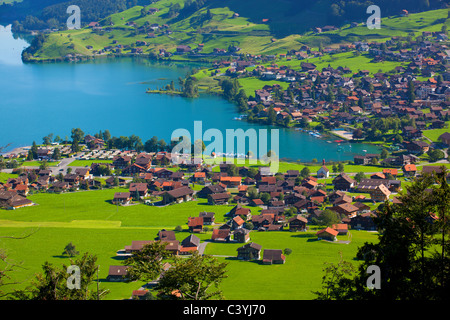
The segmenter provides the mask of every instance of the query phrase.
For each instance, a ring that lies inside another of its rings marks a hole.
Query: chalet
[[[193,235],[190,235],[181,242],[180,254],[190,254],[198,250],[198,248],[200,245],[200,240],[197,236]]]
[[[148,194],[148,187],[147,183],[131,183],[129,189],[129,190],[132,195],[133,196],[146,197]]]
[[[217,242],[229,242],[230,240],[231,233],[230,229],[214,229],[212,233],[211,240]]]
[[[179,203],[188,201],[192,200],[192,198],[194,191],[188,187],[184,186],[184,187],[179,188],[169,191],[164,192],[162,195],[163,198],[162,203],[165,204],[173,203],[174,202]]]
[[[335,224],[330,227],[338,232],[338,235],[346,235],[348,232],[348,224],[342,223],[340,224]]]
[[[251,211],[249,208],[244,208],[240,205],[235,205],[237,206],[233,207],[227,215],[234,218],[234,217],[239,216],[240,216],[246,219],[251,219],[252,216]]]
[[[113,161],[113,166],[117,169],[124,169],[131,165],[131,157],[127,156],[114,156]]]
[[[112,176],[105,180],[105,182],[108,187],[111,187],[115,185],[114,182],[115,178],[116,177]],[[127,181],[126,180],[122,178],[118,178],[118,186],[125,186]]]
[[[413,141],[408,143],[407,142],[406,147],[407,151],[413,153],[425,153],[429,151],[429,149],[430,145],[427,143],[423,141]]]
[[[231,177],[225,176],[227,177],[222,177],[220,178],[220,182],[224,184],[228,187],[236,187],[240,185],[241,185],[242,179],[241,177]]]
[[[355,187],[356,181],[344,173],[342,173],[335,178],[334,178],[332,182],[334,186],[334,189],[337,190],[347,191]]]
[[[197,196],[203,198],[207,198],[209,195],[216,194],[224,193],[226,190],[225,188],[218,184],[214,184],[216,185],[210,185],[203,188],[202,189],[202,190],[197,193]]]
[[[250,231],[250,230],[243,228],[239,228],[233,232],[233,239],[237,242],[241,243],[245,243],[249,241],[250,239],[250,235],[249,237]]]
[[[233,219],[232,217],[231,224],[231,229],[234,230],[241,228],[242,228],[245,222],[241,217],[237,215]]]
[[[200,212],[199,215],[203,220],[203,225],[212,225],[214,223],[215,219],[215,213],[213,212]]]
[[[307,227],[307,219],[301,216],[302,215],[297,215],[293,217],[292,217],[288,220],[289,226],[289,230],[292,231],[306,231]]]
[[[319,240],[324,239],[330,241],[337,241],[337,240],[336,236],[340,233],[338,231],[329,227],[326,228],[321,230],[316,233],[316,236],[317,234]]]
[[[417,171],[416,165],[414,164],[407,164],[403,166],[402,169],[404,176],[413,177],[416,175]]]
[[[302,62],[301,65],[301,70],[304,72],[312,71],[316,70],[317,66],[316,65],[312,63]]]
[[[370,195],[372,200],[376,202],[388,201],[386,200],[388,200],[391,193],[387,187],[383,184],[379,184],[374,190],[370,191]]]
[[[204,224],[203,219],[202,217],[189,217],[188,220],[188,224],[189,232],[193,232],[198,233],[202,231],[203,225]]]
[[[227,204],[231,197],[230,193],[226,192],[222,192],[224,193],[220,193],[210,194],[208,197],[208,204],[213,205],[218,205]]]
[[[351,217],[350,224],[351,228],[357,230],[372,230],[370,231],[376,230],[376,226],[373,219],[373,218],[377,217],[375,216],[377,215],[371,212],[367,212],[356,216],[352,218]]]
[[[340,214],[343,214],[350,218],[356,216],[357,213],[359,209],[355,206],[350,203],[344,203],[336,206],[331,207],[330,209]]]
[[[265,264],[284,264],[285,262],[285,257],[282,253],[282,250],[278,249],[265,249],[263,255],[262,263]]]
[[[130,192],[118,192],[114,194],[114,197],[112,201],[113,204],[119,204],[124,205],[129,204],[132,198]]]
[[[261,245],[251,242],[252,243],[248,243],[243,246],[238,248],[237,250],[238,254],[237,253],[237,258],[241,260],[259,260],[260,258],[260,254],[262,247]]]
[[[106,279],[108,280],[106,281],[115,281],[113,282],[121,281],[125,281],[127,280],[128,266],[115,266],[113,265],[109,267],[108,275]]]
[[[266,228],[275,221],[275,214],[271,213],[273,214],[267,214],[253,215],[251,219],[252,223],[253,224],[255,229]]]
[[[450,132],[446,132],[442,134],[438,137],[438,140],[442,142],[444,144],[448,146],[450,146]]]
[[[90,177],[90,168],[78,168],[75,170],[75,174],[77,174],[82,180],[86,179]]]
[[[191,51],[191,47],[186,45],[178,45],[176,49],[176,53],[180,54],[187,53]]]
[[[150,291],[147,289],[140,289],[138,290],[134,290],[132,291],[132,295],[131,299],[134,300],[148,300],[150,295],[151,295]]]
[[[176,240],[175,232],[172,230],[167,230],[163,229],[159,231],[157,235],[156,240],[166,241]]]
[[[29,206],[33,205],[33,202],[25,197],[22,196],[18,194],[14,191],[2,190],[0,190],[0,207],[2,207],[8,209],[17,209],[22,207]]]

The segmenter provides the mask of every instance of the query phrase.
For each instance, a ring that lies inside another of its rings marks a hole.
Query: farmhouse
[[[320,178],[328,178],[329,176],[329,172],[330,172],[328,168],[326,166],[322,166],[318,171],[317,173],[317,177]]]
[[[112,281],[116,282],[117,281],[126,281],[127,272],[128,266],[113,266],[113,265],[109,267],[109,269],[107,279],[107,281]]]
[[[263,264],[284,264],[285,262],[285,257],[282,253],[282,250],[278,249],[265,249],[263,254],[263,258],[262,260]]]
[[[230,240],[230,229],[214,229],[211,238],[211,240],[217,242],[229,242]]]
[[[335,178],[334,178],[332,183],[333,183],[335,190],[337,190],[346,191],[351,189],[355,186],[356,182],[355,180],[351,178],[346,174],[344,173],[342,173]]]
[[[179,203],[188,201],[192,200],[192,196],[194,192],[193,190],[188,187],[182,187],[173,190],[164,192],[162,196],[163,198],[162,203],[164,204],[168,204],[174,202]]]
[[[300,215],[296,215],[288,220],[289,226],[289,230],[292,231],[305,231],[306,229],[307,219],[303,217]]]
[[[202,231],[204,221],[203,223],[203,217],[189,217],[188,220],[188,224],[189,232],[193,232],[197,233]]]
[[[199,215],[203,220],[203,225],[212,225],[214,223],[215,217],[215,213],[213,212],[200,212]]]
[[[190,254],[194,252],[195,251],[197,251],[200,244],[200,240],[197,236],[193,235],[190,235],[181,242],[180,254]]]
[[[335,241],[337,240],[336,236],[340,233],[338,231],[333,229],[329,227],[326,228],[321,230],[316,233],[316,236],[317,234],[319,240],[322,239],[324,239],[330,241]]]
[[[249,237],[250,231],[250,230],[244,228],[240,228],[236,230],[233,233],[234,240],[237,242],[244,243],[248,242],[250,239],[250,235]]]
[[[243,260],[259,260],[260,258],[260,254],[262,247],[261,245],[252,242],[247,244],[243,246],[238,248],[237,250],[238,254],[237,253],[237,258]]]
[[[114,194],[114,197],[112,201],[113,204],[119,204],[124,205],[129,204],[132,198],[130,192],[118,192]]]
[[[370,191],[371,199],[376,202],[384,201],[388,200],[391,193],[387,187],[383,184],[379,184],[374,190]]]

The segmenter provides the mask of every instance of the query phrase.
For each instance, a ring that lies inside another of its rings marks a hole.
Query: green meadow
[[[115,193],[126,189],[106,189],[102,190],[57,194],[36,194],[28,197],[38,205],[11,211],[0,210],[0,236],[20,236],[34,232],[30,237],[19,240],[0,238],[0,247],[6,249],[10,259],[16,262],[22,262],[22,267],[13,272],[14,280],[20,281],[19,285],[5,287],[6,291],[25,288],[40,270],[44,262],[48,261],[57,265],[69,264],[68,258],[61,255],[65,246],[71,241],[80,253],[88,252],[97,256],[100,267],[99,276],[101,286],[110,289],[111,293],[106,299],[126,299],[130,297],[131,291],[140,287],[143,283],[139,282],[127,283],[112,283],[105,281],[110,265],[121,265],[121,260],[116,257],[116,251],[136,240],[153,240],[161,229],[173,230],[177,225],[182,226],[184,231],[176,232],[177,239],[182,240],[189,235],[186,224],[189,216],[197,216],[200,211],[212,211],[216,213],[216,223],[222,223],[226,221],[225,215],[234,205],[209,206],[204,199],[163,207],[157,207],[140,204],[124,207],[112,205],[110,201]],[[325,262],[337,262],[341,251],[345,260],[352,261],[358,248],[366,241],[376,241],[375,233],[359,231],[352,231],[351,244],[319,242],[315,236],[315,228],[308,232],[251,232],[251,241],[261,244],[264,249],[292,249],[292,254],[287,256],[285,265],[262,265],[256,262],[243,262],[236,259],[236,249],[243,244],[209,242],[211,231],[197,234],[202,241],[207,241],[206,254],[217,255],[218,259],[228,262],[227,271],[228,277],[223,283],[221,287],[227,299],[310,299],[315,298],[311,291],[320,290],[321,286],[322,269]],[[258,214],[261,209],[250,207],[253,214]],[[339,240],[349,240],[348,236],[339,236]]]

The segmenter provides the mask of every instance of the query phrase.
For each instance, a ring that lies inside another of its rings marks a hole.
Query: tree
[[[326,294],[322,293],[317,294],[319,298],[346,300],[363,300],[372,299],[393,301],[398,300],[439,300],[448,301],[450,297],[450,260],[447,253],[450,243],[448,239],[448,215],[450,200],[450,190],[446,178],[448,172],[445,167],[441,167],[442,172],[436,175],[424,174],[420,177],[415,179],[412,184],[406,187],[407,191],[398,197],[402,205],[386,202],[373,218],[377,228],[379,241],[375,243],[366,243],[358,249],[356,258],[363,260],[354,276],[334,280],[328,288]],[[376,290],[367,289],[368,267],[377,265],[381,273],[380,278],[380,288]]]
[[[339,161],[338,165],[337,169],[338,167],[338,172],[344,172],[344,168],[345,170],[344,165],[341,161],[340,163]]]
[[[52,159],[55,160],[60,160],[61,158],[61,153],[59,148],[55,148],[52,155]]]
[[[332,225],[340,223],[340,219],[337,213],[334,211],[327,209],[326,208],[318,218],[313,218],[314,222],[319,225],[331,227]]]
[[[201,255],[195,252],[192,256],[186,259],[175,256],[172,267],[168,269],[160,279],[156,289],[159,292],[158,297],[162,299],[174,299],[173,292],[178,292],[181,300],[198,300],[223,299],[222,291],[219,288],[220,283],[227,277],[225,268],[228,263],[221,263],[214,257],[207,255]]]
[[[386,159],[388,157],[389,153],[387,149],[383,148],[380,155],[381,159]]]
[[[356,270],[352,263],[343,260],[342,252],[339,252],[340,258],[339,263],[332,263],[326,262],[323,270],[325,274],[322,279],[322,291],[314,292],[317,296],[317,300],[326,300],[339,299],[343,295],[342,291],[347,287],[341,287],[340,285],[349,281],[354,274]]]
[[[274,124],[276,121],[276,113],[271,105],[269,108],[268,114],[268,118],[267,120],[268,124]]]
[[[84,137],[84,132],[79,128],[75,128],[70,132],[72,133],[71,136],[73,143],[77,142],[78,144],[83,141]]]
[[[48,169],[49,166],[47,161],[45,160],[38,162],[40,163],[39,168],[40,170],[44,170]]]
[[[73,257],[77,255],[79,255],[79,251],[77,251],[74,245],[73,245],[71,241],[70,243],[66,245],[62,254],[63,255],[67,255],[71,257]]]
[[[354,177],[355,180],[359,183],[361,180],[366,178],[365,174],[362,172],[358,172],[360,173],[357,173]]]
[[[300,176],[301,178],[305,178],[309,176],[311,172],[309,168],[305,166],[300,172]]]
[[[407,95],[408,101],[409,103],[413,103],[415,99],[415,88],[414,84],[411,80],[408,82],[407,91]]]
[[[96,265],[97,257],[88,253],[84,253],[83,256],[75,260],[70,259],[69,266],[63,264],[60,268],[46,261],[42,267],[43,271],[37,275],[31,286],[23,290],[16,290],[13,294],[13,299],[24,300],[98,300],[104,298],[109,292],[109,290],[98,287],[98,265]],[[70,289],[68,285],[69,278],[72,275],[68,273],[68,269],[71,265],[79,267],[80,284],[80,289]],[[93,286],[96,281],[97,278],[97,287]]]
[[[429,161],[431,162],[435,162],[441,159],[443,159],[445,155],[443,151],[438,149],[433,149],[429,151],[428,150]]]
[[[149,244],[144,245],[141,250],[133,254],[133,256],[127,259],[124,263],[127,266],[129,266],[127,273],[130,282],[131,281],[139,280],[146,281],[151,281],[155,279],[162,273],[163,269],[164,259],[170,258],[170,254],[165,248],[167,244],[166,242],[156,241]]]

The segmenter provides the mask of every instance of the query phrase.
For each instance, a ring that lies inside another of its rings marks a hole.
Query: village
[[[178,223],[187,227],[189,234],[183,241],[175,240],[174,231],[162,229],[154,239],[132,241],[131,245],[125,244],[123,249],[118,248],[117,256],[124,259],[140,249],[146,244],[159,240],[167,243],[167,250],[176,255],[188,255],[194,252],[202,254],[207,242],[243,243],[237,250],[236,258],[243,260],[260,260],[262,264],[286,264],[284,248],[264,248],[251,240],[251,233],[276,231],[301,232],[309,230],[311,226],[325,226],[314,233],[318,240],[347,243],[351,240],[351,230],[377,231],[373,220],[379,207],[387,201],[396,204],[402,203],[395,197],[404,190],[403,185],[415,177],[427,173],[440,172],[440,164],[416,167],[415,162],[421,160],[412,154],[400,155],[385,162],[378,172],[368,173],[338,172],[341,168],[328,168],[324,159],[317,172],[313,172],[306,166],[301,170],[288,170],[284,172],[271,172],[270,167],[227,164],[212,165],[207,162],[174,165],[171,158],[180,156],[169,152],[139,152],[131,150],[106,150],[102,139],[86,134],[82,151],[74,155],[70,146],[61,147],[62,155],[71,161],[83,161],[91,165],[75,167],[66,167],[66,172],[61,172],[58,165],[45,168],[17,168],[12,170],[17,176],[0,183],[0,204],[3,209],[16,210],[36,204],[27,198],[30,194],[79,192],[109,188],[120,188],[111,200],[111,205],[127,207],[140,204],[158,207],[172,206],[191,201],[205,201],[210,208],[200,212],[193,212],[187,220]],[[51,163],[53,153],[58,146],[42,146],[37,149],[38,161]],[[111,265],[109,279],[113,281],[126,280],[126,265]],[[373,158],[380,159],[380,154],[367,154],[354,157],[354,164],[371,165]],[[232,205],[224,223],[215,219],[215,207]],[[202,243],[196,235],[212,230],[210,240]],[[142,288],[133,293],[137,297],[146,293],[148,289]],[[6,158],[25,157],[26,151],[22,154],[8,154]],[[448,145],[450,133],[445,133],[441,140]],[[338,240],[338,236],[348,236],[348,240]]]

